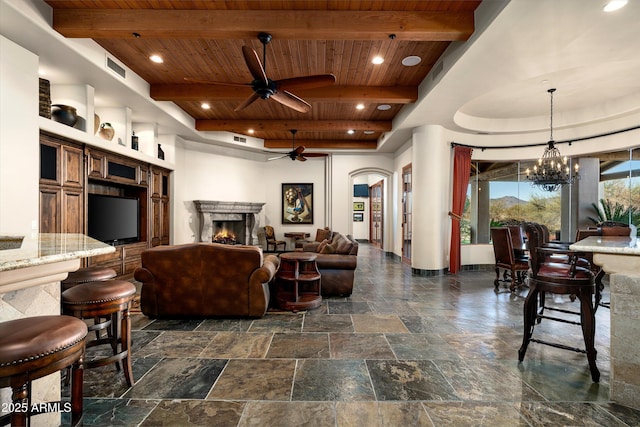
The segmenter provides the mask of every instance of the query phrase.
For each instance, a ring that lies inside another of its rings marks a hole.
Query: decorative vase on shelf
[[[59,122],[72,127],[75,125],[78,120],[78,116],[75,108],[71,106],[60,104],[53,104],[52,106],[51,117],[53,121]]]
[[[138,135],[137,137],[135,134],[135,132],[132,132],[131,143],[131,147],[132,149],[137,151],[139,147]]]
[[[103,139],[110,141],[112,140],[115,134],[115,131],[111,124],[107,122],[100,124],[100,130],[98,131],[98,135]]]
[[[158,144],[158,158],[162,160],[164,160],[165,156],[164,152],[161,147],[161,144]]]

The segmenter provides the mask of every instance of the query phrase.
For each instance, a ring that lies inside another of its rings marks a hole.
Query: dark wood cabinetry
[[[170,207],[169,188],[171,171],[117,154],[81,145],[46,132],[41,132],[40,147],[40,232],[88,234],[87,199],[89,194],[96,194],[136,198],[139,202],[139,242],[117,245],[115,253],[91,258],[86,261],[88,266],[107,266],[115,269],[121,279],[130,279],[136,267],[140,266],[140,255],[145,248],[170,243]]]
[[[151,215],[152,219],[151,238],[151,246],[155,246],[169,243],[170,214],[169,203],[169,171],[152,166],[150,172],[151,181],[149,186],[151,195]]]
[[[84,233],[84,172],[83,151],[81,147],[64,140],[58,140],[50,135],[44,133],[41,139],[40,160],[40,232],[47,233]]]

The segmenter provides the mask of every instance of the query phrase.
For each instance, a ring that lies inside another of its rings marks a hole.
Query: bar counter
[[[640,339],[640,272],[640,241],[636,238],[618,237],[592,236],[572,244],[569,248],[574,250],[593,253],[594,263],[603,268],[605,272],[610,274],[610,290],[611,342],[610,346],[611,360],[611,374],[610,395],[611,401],[640,410]]]
[[[0,322],[21,318],[43,315],[60,315],[60,281],[65,279],[69,272],[77,270],[80,266],[82,258],[115,252],[115,248],[104,243],[81,234],[35,233],[23,236],[8,236],[0,232]],[[60,401],[60,375],[56,373],[37,380],[33,383],[32,396],[34,402]],[[60,425],[61,414],[54,412],[35,417],[32,425],[37,426]],[[0,403],[6,404],[11,401],[11,389],[0,389]]]
[[[6,249],[0,250],[0,294],[36,285],[63,280],[69,272],[77,270],[80,266],[80,259],[88,257],[115,252],[115,248],[111,246],[82,234],[52,233],[36,233],[24,236],[21,242],[13,236],[6,236],[0,237],[0,242]],[[14,244],[19,247],[12,248]]]

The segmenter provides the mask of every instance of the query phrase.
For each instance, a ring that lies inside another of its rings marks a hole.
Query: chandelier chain
[[[556,89],[552,88],[547,91],[550,93],[550,141],[553,141],[553,93],[554,93]]]

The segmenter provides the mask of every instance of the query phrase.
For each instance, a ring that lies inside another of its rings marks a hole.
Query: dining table
[[[610,390],[610,399],[614,402],[640,410],[640,338],[640,279],[640,241],[637,237],[591,236],[571,244],[570,249],[578,251],[593,253],[593,262],[609,274],[610,298],[610,357],[611,361]]]

